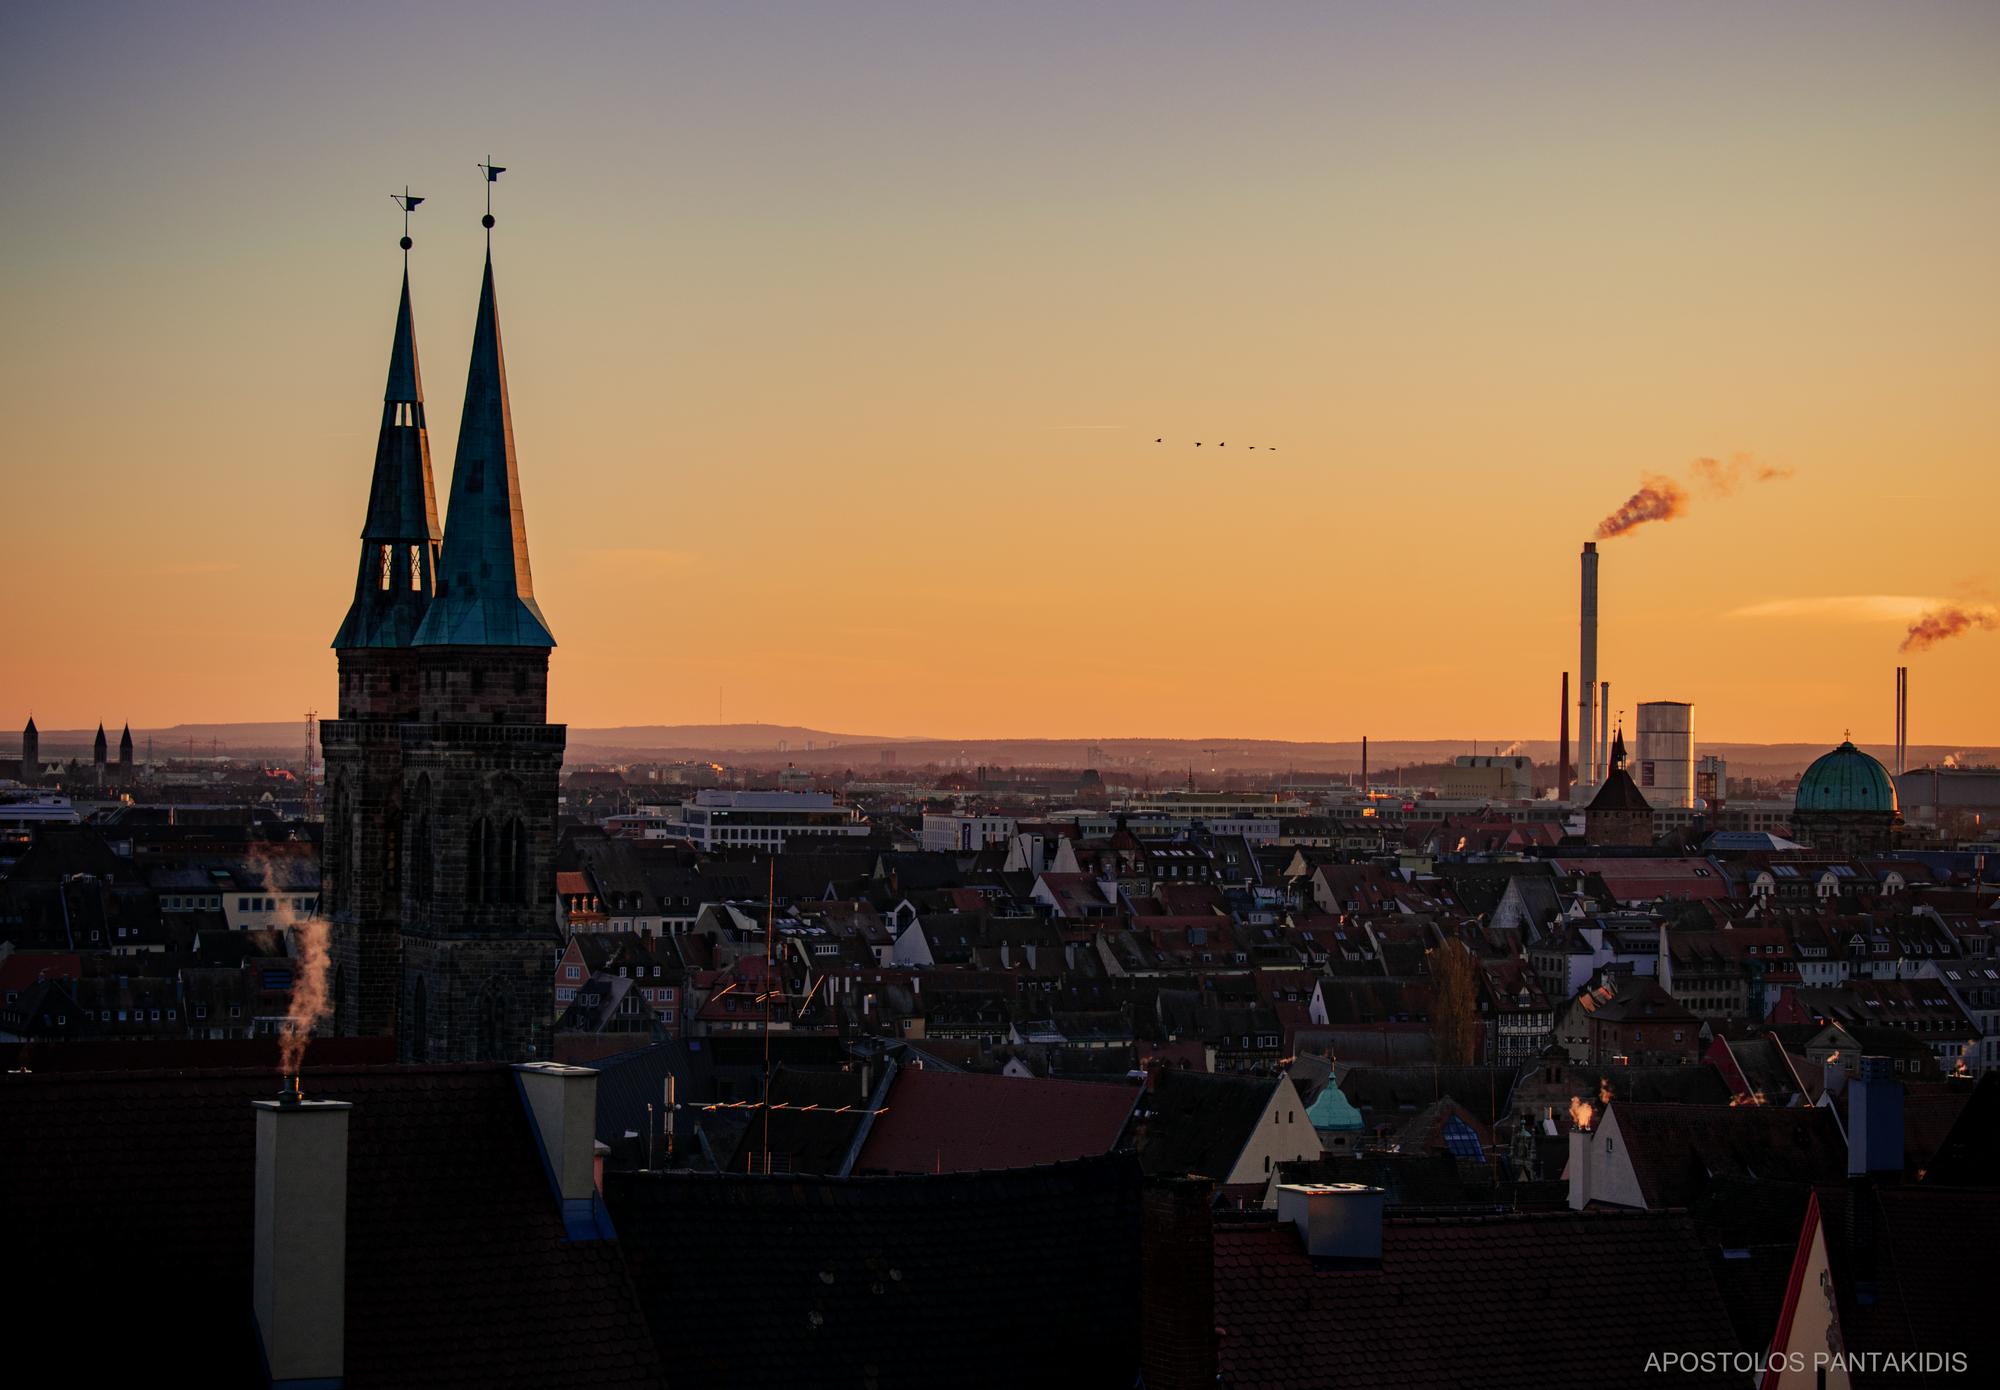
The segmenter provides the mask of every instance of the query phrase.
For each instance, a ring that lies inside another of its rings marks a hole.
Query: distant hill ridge
[[[671,760],[705,756],[774,758],[821,770],[955,762],[1083,767],[1093,760],[1112,768],[1135,760],[1203,775],[1232,769],[1324,775],[1359,771],[1361,751],[1359,739],[1323,741],[1226,738],[1116,738],[1000,739],[842,733],[801,726],[743,723],[569,728],[569,762]],[[304,746],[304,720],[288,722],[189,724],[132,730],[137,752],[143,760],[150,739],[154,759],[220,754],[297,762]],[[1400,766],[1436,765],[1465,754],[1526,756],[1545,765],[1556,761],[1555,740],[1473,743],[1462,740],[1370,739],[1370,772],[1379,780]],[[1697,752],[1726,758],[1733,776],[1784,776],[1796,773],[1833,745],[1798,742],[1767,744],[1703,742]],[[1951,757],[1960,764],[2000,764],[2000,746],[1912,745],[1909,766],[1920,767]],[[96,729],[40,731],[44,760],[90,757]],[[1885,745],[1862,747],[1886,762],[1893,752]],[[118,730],[106,725],[114,745]]]

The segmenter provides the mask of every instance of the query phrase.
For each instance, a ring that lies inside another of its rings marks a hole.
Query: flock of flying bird
[[[1277,452],[1277,446],[1264,446],[1269,452]],[[1156,437],[1154,443],[1159,444],[1164,443],[1164,437]],[[1194,441],[1194,447],[1203,447],[1203,441]],[[1218,441],[1217,447],[1226,447],[1226,441]],[[1254,450],[1261,446],[1251,445],[1243,447]]]

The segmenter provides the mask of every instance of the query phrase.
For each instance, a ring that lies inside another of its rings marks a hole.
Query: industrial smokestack
[[[1581,558],[1581,580],[1578,750],[1581,778],[1586,785],[1600,781],[1596,754],[1593,696],[1597,683],[1598,559],[1596,542],[1584,542]]]
[[[1895,752],[1895,772],[1899,777],[1906,772],[1908,717],[1908,667],[1899,665],[1896,669]]]
[[[1604,680],[1600,685],[1601,698],[1600,721],[1598,732],[1599,745],[1597,757],[1597,767],[1600,781],[1607,777],[1612,769],[1610,764],[1611,726],[1610,682]]]
[[[1362,790],[1366,793],[1369,786],[1369,758],[1368,737],[1364,734],[1361,741],[1361,774]]]
[[[1571,769],[1569,735],[1569,674],[1566,670],[1562,675],[1561,690],[1559,701],[1559,731],[1558,800],[1565,803],[1569,800],[1571,788]]]

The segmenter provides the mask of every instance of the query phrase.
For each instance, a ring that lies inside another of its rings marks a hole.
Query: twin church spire
[[[554,639],[534,599],[490,248],[486,257],[445,526],[439,527],[406,258],[354,600],[332,644],[335,648],[480,647],[553,648]]]

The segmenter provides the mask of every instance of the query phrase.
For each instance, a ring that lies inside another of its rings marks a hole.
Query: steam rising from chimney
[[[1938,643],[1972,630],[2000,630],[2000,613],[1990,607],[1972,607],[1950,604],[1927,612],[1909,625],[1906,637],[1899,649],[1904,652],[1923,651]]]
[[[1681,484],[1661,474],[1644,474],[1638,491],[1600,523],[1595,534],[1598,539],[1612,539],[1648,522],[1668,522],[1686,513],[1689,494]],[[1696,458],[1688,469],[1688,478],[1711,496],[1728,497],[1746,482],[1761,483],[1786,480],[1794,476],[1794,469],[1783,466],[1756,463],[1750,456],[1739,454],[1725,462],[1711,457]]]
[[[292,960],[293,981],[287,1015],[279,1037],[281,1074],[296,1076],[315,1028],[330,1016],[328,928],[316,912],[301,916],[293,907],[293,898],[280,890],[274,893],[279,928],[286,932]],[[267,887],[274,887],[283,863],[261,849],[250,856],[265,874]]]

